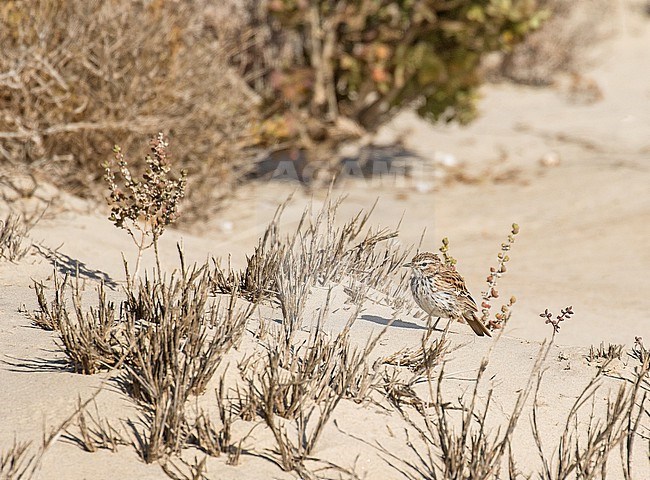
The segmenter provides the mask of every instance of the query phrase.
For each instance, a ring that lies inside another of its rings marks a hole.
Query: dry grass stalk
[[[481,312],[481,321],[488,326],[490,330],[500,329],[504,328],[511,316],[511,309],[517,299],[513,296],[505,303],[501,307],[500,311],[495,314],[493,319],[490,318],[490,310],[492,307],[492,301],[499,297],[497,286],[498,279],[502,277],[507,271],[506,264],[510,259],[508,255],[516,236],[519,232],[519,225],[513,222],[512,229],[505,242],[501,244],[501,251],[497,254],[498,262],[497,267],[490,267],[490,273],[486,279],[487,285],[487,289],[482,293]]]
[[[206,475],[207,469],[206,464],[207,456],[200,460],[195,457],[193,462],[188,462],[181,458],[176,461],[172,461],[168,459],[163,463],[161,463],[161,468],[166,475],[173,480],[210,480]]]
[[[168,281],[164,279],[140,283],[137,291],[129,290],[126,311],[126,330],[123,345],[131,350],[126,362],[124,382],[128,393],[143,406],[143,420],[148,429],[143,436],[141,455],[148,463],[171,453],[178,453],[182,447],[189,433],[185,409],[189,396],[202,393],[218,367],[224,354],[238,341],[244,330],[245,323],[253,308],[238,309],[236,292],[230,295],[225,306],[214,302],[208,307],[209,282],[205,266],[187,271],[184,267],[178,277],[173,274]]]
[[[54,299],[49,303],[45,295],[45,285],[41,282],[34,282],[34,288],[37,298],[37,302],[40,309],[28,315],[32,322],[37,326],[46,330],[53,330],[58,331],[62,320],[65,315],[65,293],[68,280],[68,275],[66,274],[62,281],[55,270],[53,274],[54,292]]]
[[[246,437],[239,440],[235,446],[232,436],[232,425],[241,417],[238,414],[233,401],[226,398],[224,376],[222,375],[215,393],[219,422],[219,426],[215,425],[208,413],[201,409],[194,421],[190,438],[188,439],[188,443],[196,445],[200,449],[208,455],[218,457],[224,452],[228,455],[227,465],[238,465],[243,443]]]
[[[31,442],[19,442],[14,439],[12,447],[0,454],[0,480],[27,480],[33,477],[34,471],[34,464],[37,460],[36,456],[28,454]]]
[[[31,249],[32,245],[28,238],[28,234],[34,224],[27,221],[21,216],[10,212],[5,219],[0,221],[0,258],[11,262],[15,262],[19,261],[27,255]]]
[[[230,424],[225,423],[220,428],[215,426],[209,415],[204,411],[200,411],[193,426],[193,431],[187,443],[194,444],[208,455],[217,457],[226,452],[229,445],[230,435]]]
[[[8,451],[0,452],[0,480],[28,480],[33,479],[41,465],[43,457],[52,445],[59,440],[62,434],[72,423],[79,413],[85,409],[88,404],[96,398],[101,389],[99,389],[87,400],[79,405],[77,409],[60,424],[55,428],[51,429],[47,434],[43,433],[42,442],[36,452],[28,452],[33,442],[18,442],[14,439],[13,445]]]
[[[64,350],[76,372],[90,375],[104,369],[114,368],[123,358],[125,348],[121,347],[118,339],[121,329],[116,313],[115,303],[107,300],[103,283],[97,287],[98,303],[96,307],[90,307],[89,311],[85,312],[82,307],[82,291],[77,277],[72,297],[75,315],[71,317],[65,307],[59,325],[59,334]]]
[[[66,438],[72,441],[88,452],[95,452],[101,449],[106,449],[112,452],[117,452],[119,446],[128,446],[133,443],[106,420],[101,418],[96,402],[93,401],[94,405],[94,413],[89,412],[87,406],[83,405],[80,398],[78,401],[78,415],[76,418],[76,427],[79,433],[74,433],[68,428],[66,431]]]
[[[324,331],[320,319],[311,331],[307,341],[287,344],[283,332],[277,332],[264,357],[243,363],[240,368],[249,385],[260,415],[275,437],[279,464],[284,470],[294,470],[306,476],[304,463],[310,455],[336,407],[342,399],[354,394],[359,383],[359,374],[367,364],[367,358],[386,329],[376,337],[369,340],[364,348],[352,348],[349,338],[349,329],[359,313],[360,305],[351,317],[347,325],[334,339]]]
[[[480,397],[479,388],[487,366],[487,361],[483,361],[477,374],[474,388],[468,401],[463,401],[458,408],[445,400],[442,390],[444,379],[444,364],[439,374],[436,388],[431,375],[427,377],[431,402],[426,402],[416,396],[413,400],[413,404],[419,413],[419,422],[404,414],[408,426],[418,432],[421,448],[409,438],[408,442],[417,457],[416,461],[405,460],[382,448],[388,464],[409,479],[463,480],[469,478],[498,478],[506,454],[510,454],[509,450],[512,435],[520,417],[526,400],[532,389],[533,383],[550,349],[543,345],[535,363],[527,385],[520,393],[507,422],[503,427],[491,432],[486,427],[493,395],[492,390],[488,390],[487,397],[482,401]],[[514,461],[509,457],[510,470],[514,470]],[[460,419],[453,411],[460,410]],[[485,406],[479,407],[482,402]]]
[[[586,358],[588,362],[593,362],[601,360],[609,361],[610,360],[618,359],[620,360],[622,356],[624,346],[619,344],[608,344],[606,348],[604,342],[601,342],[597,348],[592,345]]]
[[[291,343],[295,333],[302,325],[302,318],[307,299],[311,291],[311,287],[315,279],[315,273],[309,264],[308,257],[300,254],[295,254],[290,250],[281,258],[275,283],[277,290],[275,298],[281,309],[283,320],[283,350],[286,350]],[[329,304],[329,296],[323,309],[327,311]]]
[[[282,205],[266,229],[253,255],[248,258],[246,270],[239,272],[225,269],[217,262],[212,276],[216,292],[227,293],[236,288],[246,297],[253,300],[263,297],[274,298],[282,308],[288,307],[285,298],[278,297],[285,288],[280,288],[278,282],[296,282],[295,272],[299,270],[306,272],[303,280],[311,284],[326,286],[332,283],[348,283],[352,294],[362,288],[368,287],[381,293],[385,301],[391,301],[398,308],[407,302],[400,300],[407,297],[405,276],[400,270],[410,251],[401,249],[392,241],[398,234],[397,230],[381,229],[374,230],[365,228],[372,212],[360,212],[341,226],[337,227],[337,212],[342,200],[332,200],[328,197],[319,211],[314,214],[310,205],[305,209],[296,229],[284,238],[281,234],[279,225],[287,202]],[[297,303],[298,311],[288,312],[289,316],[296,317],[300,309]],[[304,295],[300,294],[295,299],[300,299]]]
[[[543,470],[539,475],[542,480],[556,480],[568,478],[587,480],[604,478],[610,454],[620,445],[622,462],[626,478],[630,478],[632,449],[646,399],[646,394],[640,394],[641,384],[641,376],[637,376],[631,387],[622,384],[615,395],[607,398],[606,410],[604,418],[595,416],[595,399],[606,368],[602,368],[590,381],[574,403],[566,418],[564,429],[553,456],[545,452],[538,424],[538,413],[539,405],[538,396],[539,386],[543,375],[539,373],[532,415],[533,434],[542,463]],[[588,410],[586,426],[582,425],[582,412]]]
[[[182,272],[178,278],[173,274],[169,280],[155,281],[145,280],[136,291],[128,289],[125,309],[126,331],[125,345],[132,349],[129,363],[134,387],[147,399],[155,398],[158,393],[156,385],[172,371],[182,365],[190,369],[188,373],[190,381],[189,388],[195,394],[201,394],[214,374],[224,353],[234,345],[242,335],[247,318],[252,312],[252,306],[241,310],[238,305],[236,291],[223,301],[209,301],[209,282],[205,266]]]
[[[650,375],[650,357],[646,357],[636,369],[632,381],[631,394],[631,401],[625,414],[625,419],[628,423],[624,426],[625,430],[625,440],[620,442],[620,449],[621,461],[625,480],[631,480],[634,478],[632,466],[632,455],[635,450],[635,441],[638,439],[643,439],[647,441],[648,463],[650,463],[650,428],[646,422],[645,434],[641,433],[641,427],[642,417],[650,421],[650,406],[648,405],[650,396],[650,382],[648,378]]]
[[[234,386],[235,394],[228,404],[233,413],[245,421],[251,421],[256,418],[258,409],[255,401],[255,397],[252,386],[249,383],[244,390],[238,385]]]
[[[247,258],[247,267],[241,272],[233,271],[229,266],[224,270],[219,262],[214,259],[214,270],[212,274],[213,289],[218,293],[230,293],[236,290],[240,294],[251,301],[255,301],[271,297],[277,290],[275,284],[280,261],[284,254],[284,247],[279,237],[279,224],[282,214],[291,199],[288,199],[277,208],[275,214],[258,243],[252,256]]]

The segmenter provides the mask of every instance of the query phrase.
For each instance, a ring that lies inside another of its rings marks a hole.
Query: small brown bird
[[[477,316],[478,310],[476,304],[466,287],[463,277],[455,270],[444,264],[436,254],[425,252],[415,256],[410,263],[403,265],[412,269],[411,290],[417,304],[430,316],[442,317],[460,321],[464,320],[478,336],[491,336],[489,331]]]

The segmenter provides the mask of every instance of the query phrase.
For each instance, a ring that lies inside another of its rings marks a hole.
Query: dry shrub
[[[254,106],[245,86],[228,65],[227,57],[236,51],[239,38],[218,35],[219,31],[209,18],[210,1],[179,2],[116,0],[112,1],[40,0],[30,1],[6,0],[0,8],[0,43],[4,47],[0,62],[0,159],[26,168],[77,193],[90,194],[102,174],[99,164],[116,142],[133,154],[144,153],[145,138],[158,131],[164,131],[178,147],[178,162],[188,171],[193,197],[201,207],[187,212],[186,220],[209,213],[212,202],[228,188],[216,189],[215,184],[224,186],[236,178],[236,170],[245,166],[245,149],[250,145]],[[223,21],[237,22],[232,15]]]
[[[235,291],[226,299],[226,305],[208,301],[209,286],[205,266],[187,271],[183,268],[178,277],[173,275],[169,280],[155,281],[147,280],[136,289],[127,291],[128,299],[125,306],[125,324],[124,346],[129,349],[123,381],[126,391],[143,406],[142,420],[146,427],[139,446],[140,453],[145,461],[152,462],[170,453],[178,453],[185,443],[189,434],[189,426],[186,416],[186,403],[190,396],[202,394],[219,366],[224,354],[237,342],[243,333],[247,317],[252,313],[252,308],[240,309],[237,305],[237,295]]]
[[[11,448],[0,453],[0,480],[27,480],[33,477],[34,471],[34,465],[37,460],[35,456],[29,454],[30,442],[19,442],[15,440]]]
[[[198,394],[203,392],[207,383],[214,373],[222,355],[239,340],[251,309],[239,309],[236,303],[236,293],[227,297],[225,306],[220,302],[210,300],[206,266],[190,270],[161,281],[146,279],[136,288],[127,290],[127,300],[124,306],[126,329],[124,343],[132,349],[130,364],[130,383],[135,397],[150,402],[160,395],[159,387],[169,375],[181,374],[178,370],[179,365],[192,370],[184,373],[189,378],[188,390]]]
[[[542,373],[538,373],[538,380],[532,415],[533,434],[542,464],[542,470],[539,474],[539,478],[545,480],[558,480],[568,478],[575,478],[581,480],[594,480],[604,478],[609,458],[614,449],[620,448],[620,458],[626,480],[636,478],[632,473],[632,453],[642,417],[648,410],[646,403],[648,395],[642,392],[642,382],[650,367],[650,362],[646,361],[631,380],[631,386],[627,383],[621,385],[615,395],[607,395],[604,416],[596,414],[595,407],[597,395],[601,393],[600,384],[606,370],[606,365],[593,377],[574,403],[566,418],[562,434],[552,456],[545,451],[538,424],[538,411],[539,405],[537,392],[542,379]]]
[[[23,216],[9,213],[5,219],[0,221],[0,260],[4,259],[11,262],[15,262],[19,261],[27,255],[31,248],[31,243],[28,237],[28,233],[35,224],[27,221]]]
[[[444,363],[435,382],[429,371],[427,375],[427,380],[431,401],[428,402],[411,392],[411,402],[419,414],[415,419],[403,414],[408,426],[406,432],[408,444],[415,454],[416,461],[405,460],[382,448],[388,464],[408,479],[459,480],[470,478],[500,478],[499,474],[504,460],[510,453],[510,442],[526,401],[532,389],[534,380],[549,349],[543,346],[534,365],[528,384],[519,394],[506,424],[493,431],[488,430],[486,426],[489,420],[493,393],[490,389],[485,399],[481,398],[479,389],[488,364],[486,360],[482,362],[477,373],[474,387],[469,398],[458,398],[460,405],[447,401],[442,391],[444,380]],[[410,430],[415,430],[418,440],[414,441],[410,439]],[[514,464],[510,457],[511,471]]]
[[[333,252],[321,252],[319,240],[322,235],[317,227],[312,236],[295,236],[289,243],[288,252],[280,261],[280,272],[275,283],[276,295],[282,314],[282,325],[268,332],[269,341],[263,354],[253,353],[242,360],[239,365],[240,371],[249,388],[249,400],[275,438],[278,465],[285,470],[294,470],[304,477],[309,474],[304,463],[310,455],[336,407],[343,398],[353,398],[358,401],[365,395],[374,376],[367,359],[388,326],[362,347],[354,347],[350,341],[350,329],[356,320],[366,299],[365,293],[355,299],[354,310],[342,330],[336,336],[327,332],[323,326],[330,311],[331,288],[306,339],[302,330],[304,322],[304,305],[312,283],[325,273],[327,278],[336,271],[336,264],[333,270],[325,269],[323,259]],[[333,258],[341,259],[335,253]]]
[[[82,304],[82,290],[78,283],[78,275],[72,295],[74,317],[69,314],[67,309],[63,308],[63,315],[59,321],[59,334],[64,350],[76,373],[93,374],[105,369],[111,369],[123,360],[123,355],[126,350],[120,343],[118,338],[121,331],[119,320],[114,302],[107,300],[103,283],[97,286],[98,302],[96,307],[90,307],[88,311],[84,311]]]
[[[120,344],[118,337],[122,331],[115,304],[107,299],[104,284],[97,286],[98,305],[85,310],[82,305],[84,286],[80,285],[78,273],[72,289],[72,305],[67,304],[69,276],[61,277],[55,269],[52,275],[54,295],[53,301],[47,301],[44,283],[38,282],[33,283],[39,308],[28,315],[35,325],[46,330],[52,330],[58,333],[62,348],[75,372],[85,374],[93,374],[103,370],[112,368],[122,361],[125,350]],[[69,313],[72,309],[74,314]]]
[[[190,428],[186,415],[186,404],[190,396],[202,394],[219,366],[224,355],[240,339],[253,306],[240,309],[236,290],[222,302],[209,298],[210,288],[206,265],[187,269],[181,256],[181,271],[172,273],[169,279],[156,275],[154,281],[147,278],[136,285],[126,284],[126,298],[118,308],[107,300],[103,285],[98,286],[98,305],[85,310],[82,306],[82,287],[76,282],[71,296],[74,315],[69,314],[66,299],[67,278],[61,279],[55,274],[55,300],[49,304],[45,297],[42,284],[36,283],[36,290],[40,311],[32,315],[33,321],[44,328],[58,331],[63,349],[76,372],[92,375],[101,369],[122,368],[121,383],[126,391],[141,406],[144,431],[131,421],[130,426],[136,440],[136,446],[144,461],[152,462],[170,453],[177,453],[185,444]],[[90,429],[81,418],[79,442],[87,449],[99,448],[98,444],[110,447],[117,445],[114,437],[105,435],[106,429],[94,420],[95,430]]]
[[[286,203],[280,206],[274,217],[267,227],[253,255],[247,258],[247,266],[241,273],[224,267],[217,261],[212,276],[215,292],[227,293],[237,289],[249,299],[272,298],[277,302],[288,320],[298,318],[311,285],[325,286],[335,283],[346,285],[346,290],[353,299],[362,292],[371,292],[374,300],[388,304],[397,309],[410,305],[410,292],[406,291],[407,275],[399,269],[408,256],[411,249],[401,248],[394,240],[398,235],[398,227],[394,229],[366,227],[373,211],[361,211],[338,227],[338,212],[342,199],[333,200],[328,197],[317,212],[313,214],[313,206],[306,207],[296,229],[284,237],[281,232],[280,223]],[[285,295],[292,287],[294,291],[290,298]]]
[[[31,321],[37,326],[46,330],[53,330],[58,331],[63,318],[66,313],[65,308],[66,289],[68,282],[68,274],[62,280],[55,270],[53,274],[53,279],[54,297],[52,301],[48,301],[45,294],[45,285],[41,282],[34,281],[34,288],[37,298],[39,309],[33,312],[28,314]]]
[[[320,320],[312,329],[307,340],[286,342],[283,331],[277,331],[262,357],[248,358],[240,366],[243,376],[249,385],[257,411],[273,434],[276,444],[277,463],[283,470],[294,470],[304,476],[309,474],[304,463],[312,453],[324,429],[340,401],[345,398],[359,396],[360,377],[368,375],[368,358],[386,329],[367,341],[364,347],[353,347],[350,342],[349,331],[360,310],[358,306],[345,327],[335,338],[325,332]]]

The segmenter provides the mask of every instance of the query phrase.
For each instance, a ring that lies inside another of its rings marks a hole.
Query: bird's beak
[[[412,263],[405,263],[407,264],[403,264],[402,267],[411,268],[413,267]]]

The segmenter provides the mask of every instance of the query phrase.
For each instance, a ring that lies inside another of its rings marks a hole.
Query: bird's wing
[[[462,310],[468,310],[476,313],[478,310],[477,306],[466,286],[464,279],[457,271],[449,269],[439,273],[440,280],[445,283],[449,291],[453,291],[462,307]]]

